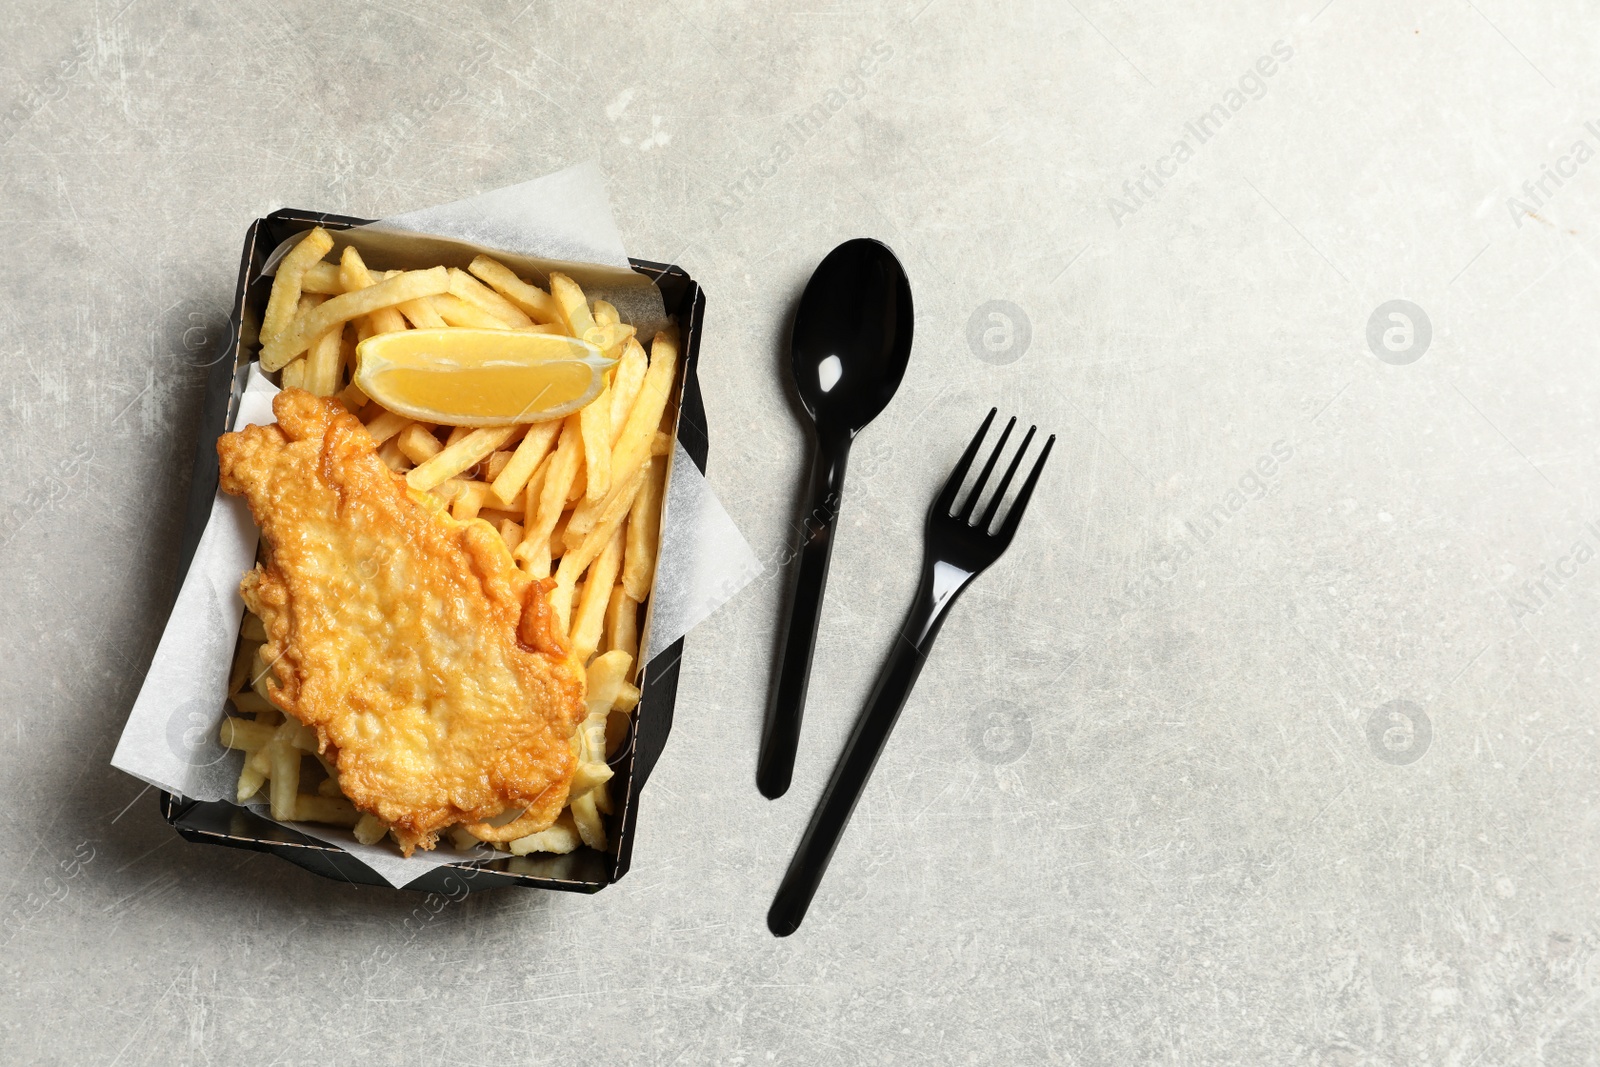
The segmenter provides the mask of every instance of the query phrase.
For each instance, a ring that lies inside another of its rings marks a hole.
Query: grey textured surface
[[[584,1063],[1599,1064],[1595,688],[1599,530],[1594,313],[1600,133],[1593,10],[1551,2],[1035,3],[1000,11],[968,0],[756,5],[161,3],[81,0],[50,7],[6,4],[0,70],[0,506],[0,708],[0,1062],[77,1064]],[[703,375],[712,433],[709,477],[761,555],[779,557],[792,520],[805,440],[775,373],[788,308],[814,263],[839,239],[871,233],[894,245],[911,271],[920,317],[912,374],[855,457],[794,791],[777,804],[756,795],[752,769],[782,583],[764,579],[690,637],[674,739],[645,796],[633,874],[595,898],[507,891],[426,913],[413,896],[339,886],[270,858],[182,843],[107,758],[162,625],[200,395],[193,349],[226,311],[247,221],[282,204],[385,215],[521,180],[591,156],[604,166],[630,251],[683,263],[710,293]],[[780,943],[763,929],[769,896],[914,586],[920,509],[991,403],[1058,432],[1057,458],[1016,546],[958,605],[802,932]],[[1426,309],[1432,343],[1411,363],[1379,361],[1366,343],[1373,310],[1399,297]],[[1203,141],[1185,126],[1220,101],[1227,121]]]

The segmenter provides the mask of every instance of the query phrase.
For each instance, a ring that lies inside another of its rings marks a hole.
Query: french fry
[[[657,334],[652,345],[650,364],[634,404],[628,415],[624,429],[613,449],[610,467],[612,485],[603,501],[584,500],[569,522],[567,540],[587,535],[602,512],[609,510],[614,497],[635,482],[635,477],[650,457],[650,447],[670,397],[675,378],[677,357],[676,331],[670,329]]]
[[[474,428],[423,462],[406,475],[407,482],[412,488],[423,491],[431,490],[437,485],[479,463],[508,440],[516,430],[515,426]]]
[[[294,819],[295,801],[298,791],[302,753],[287,741],[275,738],[266,748],[270,755],[270,803],[273,818],[280,821],[290,821]]]
[[[606,507],[590,530],[576,547],[570,547],[563,553],[557,573],[557,583],[573,583],[602,551],[627,515],[643,479],[644,471],[636,471],[632,478],[609,497]],[[570,523],[567,543],[571,544]]]
[[[399,450],[414,463],[421,464],[431,459],[443,450],[436,437],[421,424],[413,423],[400,432],[396,438]]]
[[[504,517],[514,519],[520,523],[525,509],[526,489],[520,490],[508,501],[501,501],[497,494],[493,493],[493,482],[490,483],[491,492],[485,503],[485,510],[499,513],[495,518]]]
[[[451,499],[450,509],[452,517],[462,521],[477,518],[484,501],[490,493],[490,488],[485,482],[467,482]]]
[[[448,326],[468,328],[504,330],[510,328],[507,324],[490,313],[448,292],[428,298],[434,310]]]
[[[530,571],[535,578],[544,578],[549,574],[551,534],[564,508],[568,490],[575,475],[582,451],[580,414],[574,414],[565,418],[558,446],[552,456],[541,487],[537,509],[531,522],[525,524],[524,539],[516,553],[517,557],[528,562]],[[531,494],[528,500],[529,509],[534,506]]]
[[[524,499],[524,509],[522,519],[525,540],[536,526],[541,493],[547,471],[554,457],[554,453],[550,453],[540,462],[521,494]]]
[[[573,792],[576,796],[567,801],[568,805],[573,805],[580,797],[594,797],[595,790],[602,789],[616,773],[605,761],[605,720],[600,720],[600,745],[595,760],[583,760],[573,772]]]
[[[220,742],[224,747],[244,751],[252,751],[272,742],[274,729],[259,723],[225,715],[220,728],[219,735]]]
[[[352,413],[364,407],[370,400],[355,382],[351,381],[336,395],[340,402]]]
[[[259,616],[247,610],[243,615],[241,621],[240,635],[244,640],[264,642],[267,638],[264,623]]]
[[[552,559],[557,558],[565,552],[565,529],[572,512],[566,511],[562,515],[551,534],[549,550]]]
[[[611,432],[609,395],[606,386],[595,399],[580,410],[580,424],[584,448],[584,469],[585,485],[583,495],[584,500],[598,500],[603,498],[610,485]]]
[[[303,752],[315,754],[319,744],[318,735],[313,727],[295,720],[298,728],[289,736],[289,741],[292,746]]]
[[[566,497],[565,506],[569,508],[576,503],[584,499],[587,480],[587,472],[586,465],[580,462],[575,473],[574,479]]]
[[[613,588],[606,609],[604,631],[604,646],[607,651],[623,651],[631,657],[637,657],[637,623],[639,603],[629,595],[624,585],[619,584]]]
[[[505,502],[505,507],[493,492],[491,483],[489,495],[484,502],[484,512],[491,518],[497,521],[501,518],[508,518],[523,523],[527,492],[526,489],[517,493],[510,501]]]
[[[652,439],[650,453],[654,457],[662,457],[670,454],[673,450],[672,438],[666,432],[657,430]]]
[[[561,318],[560,313],[549,293],[520,279],[507,267],[490,257],[479,255],[469,264],[468,271],[510,301],[537,323],[558,323]]]
[[[358,251],[352,246],[347,246],[341,255],[339,274],[345,292],[353,292],[375,285],[376,281],[367,269]],[[401,312],[394,307],[383,307],[365,317],[369,335],[400,331],[407,327]]]
[[[371,286],[381,279],[375,276],[368,270],[360,253],[354,246],[346,246],[341,253],[338,268],[338,274],[342,292],[351,292]]]
[[[529,424],[525,435],[508,462],[492,479],[495,496],[509,508],[514,497],[526,487],[533,473],[550,451],[561,432],[563,419]]]
[[[497,529],[506,544],[509,551],[514,551],[521,541],[523,536],[523,526],[518,522],[509,518],[498,520]]]
[[[572,816],[564,812],[550,827],[543,831],[517,839],[508,844],[512,855],[522,856],[537,852],[563,854],[573,852],[582,842]]]
[[[532,327],[534,323],[531,317],[508,300],[488,287],[468,273],[457,268],[450,268],[451,282],[450,293],[459,299],[475,306],[499,320],[511,329]]]
[[[245,640],[239,645],[230,669],[229,684],[229,693],[237,693],[247,685],[251,676],[251,668],[260,645],[249,640]]]
[[[250,674],[250,688],[265,701],[272,702],[267,688],[268,679],[273,680],[270,667],[264,661],[262,651],[263,646],[257,646],[252,663]]]
[[[336,327],[327,331],[312,344],[306,356],[294,362],[303,363],[305,367],[302,388],[318,396],[330,396],[338,391],[342,352],[342,328]]]
[[[395,306],[413,326],[420,329],[437,329],[444,328],[448,325],[435,309],[429,299],[423,298],[402,302]]]
[[[236,803],[243,804],[257,794],[266,781],[266,774],[253,767],[247,762],[241,772],[236,787]]]
[[[366,320],[370,327],[369,335],[397,332],[409,328],[406,319],[396,306],[389,306],[378,310],[367,316]]]
[[[634,670],[634,656],[618,647],[596,657],[589,668],[593,678],[595,668],[605,664],[609,672],[595,679],[594,699],[586,703],[589,717],[605,717],[605,758],[612,758],[627,736],[627,715],[638,703],[638,691],[627,680]],[[617,593],[622,590],[613,590],[613,604]],[[605,697],[611,697],[611,704],[606,704]]]
[[[608,326],[620,324],[620,316],[616,308],[609,301],[597,300],[592,303],[592,315],[597,326],[602,328]]]
[[[452,477],[444,481],[426,494],[439,501],[441,505],[449,504],[460,494],[466,490],[469,484],[468,480],[460,477]]]
[[[463,438],[472,432],[472,428],[465,426],[454,426],[450,428],[446,438],[445,447],[447,448],[456,444]]]
[[[621,566],[626,532],[619,526],[590,568],[586,578],[583,597],[579,602],[570,632],[570,641],[574,654],[580,663],[587,663],[600,644],[605,616],[611,592]]]
[[[303,316],[298,316],[291,326],[263,346],[259,355],[263,371],[277,370],[305,351],[318,336],[336,326],[386,307],[391,307],[409,300],[446,293],[449,285],[448,270],[442,266],[425,270],[404,272],[362,289],[333,297]]]
[[[448,835],[453,847],[458,851],[469,851],[484,843],[466,827],[459,824],[449,830]]]
[[[324,261],[318,261],[310,266],[302,275],[301,292],[329,295],[336,295],[347,290],[341,281],[339,265]]]
[[[570,336],[581,339],[595,324],[584,293],[575,281],[565,274],[554,272],[550,276],[550,292],[560,316],[558,322],[564,326]]]
[[[602,786],[613,777],[614,771],[604,760],[606,720],[602,716],[593,726],[599,738],[598,745],[593,751],[593,758],[580,758],[571,780],[572,793],[581,798]],[[580,734],[587,732],[590,724],[586,723],[584,728],[580,728]]]
[[[301,794],[294,797],[291,821],[313,822],[354,828],[359,822],[361,815],[348,800],[341,796],[335,797]]]
[[[389,826],[373,814],[362,814],[353,829],[354,836],[362,844],[371,845],[381,841],[389,832]]]
[[[628,415],[633,406],[644,380],[648,365],[648,360],[642,347],[634,337],[630,337],[624,347],[618,363],[614,369],[610,386],[611,396],[610,422],[613,448],[622,434]]]
[[[614,774],[605,761],[607,746],[607,722],[618,692],[631,668],[632,657],[625,653],[612,651],[595,658],[587,669],[586,717],[575,732],[572,743],[577,766],[570,784],[569,797],[577,799],[603,786]]]
[[[659,550],[661,513],[667,462],[663,457],[651,460],[638,494],[634,499],[628,522],[624,565],[622,573],[622,586],[634,601],[641,603],[647,598],[652,584]]]
[[[383,444],[378,450],[379,457],[390,469],[397,473],[403,473],[411,469],[414,464],[412,460],[402,452],[399,448],[397,439],[391,439]]]
[[[633,657],[621,651],[609,651],[597,657],[586,667],[586,708],[588,717],[608,713],[612,708],[631,671]]]
[[[316,226],[279,262],[259,333],[263,354],[289,330],[300,305],[304,274],[332,250],[333,240],[326,230]],[[296,351],[269,366],[263,357],[263,371],[280,369]]]
[[[493,506],[497,502],[491,491],[479,516],[493,525],[498,529],[501,521],[510,521],[522,526],[524,501],[525,494],[519,493],[516,499],[516,506],[518,510],[514,511]]]
[[[491,453],[483,462],[483,479],[489,482],[493,483],[509,462],[515,453],[504,449]]]
[[[412,424],[412,420],[406,416],[385,410],[366,424],[365,428],[376,444],[381,444],[402,431]]]
[[[558,580],[549,594],[549,602],[552,612],[563,634],[569,632],[570,624],[571,609],[575,591],[573,586],[562,582]]]
[[[599,851],[604,851],[608,842],[602,820],[596,806],[595,794],[591,792],[571,802],[570,811],[580,837],[584,844]]]
[[[270,777],[272,758],[275,746],[270,743],[249,753],[245,765],[246,769],[261,774],[263,781]]]
[[[307,388],[309,360],[306,355],[293,360],[280,371],[280,383],[282,388]],[[304,316],[325,301],[325,297],[314,294],[302,294],[296,312],[296,320]]]

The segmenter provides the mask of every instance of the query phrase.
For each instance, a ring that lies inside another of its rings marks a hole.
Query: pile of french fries
[[[356,248],[345,246],[336,263],[326,260],[335,242],[320,226],[300,241],[280,262],[260,329],[262,370],[280,372],[282,385],[337,398],[363,421],[385,463],[459,520],[486,520],[497,530],[520,568],[534,579],[555,578],[551,606],[587,676],[587,716],[570,742],[577,762],[567,808],[548,830],[496,846],[517,855],[607,847],[603,816],[612,813],[607,759],[626,734],[628,714],[640,699],[634,680],[640,614],[655,576],[678,353],[675,327],[655,334],[648,355],[612,304],[589,300],[573,279],[552,273],[548,292],[480,254],[468,267],[386,272],[369,270]],[[588,341],[615,362],[598,397],[572,415],[546,422],[474,428],[428,424],[385,409],[367,398],[354,381],[356,344],[380,332],[451,327],[554,332]],[[236,799],[245,804],[266,788],[273,818],[348,826],[366,845],[382,840],[390,830],[377,816],[358,812],[339,790],[337,768],[317,753],[316,732],[272,705],[266,683],[274,667],[260,656],[266,635],[260,619],[246,614],[230,680],[230,699],[237,714],[224,718],[221,743],[246,753]],[[480,843],[460,825],[450,835],[459,849]],[[513,810],[494,822],[507,824],[521,813]]]

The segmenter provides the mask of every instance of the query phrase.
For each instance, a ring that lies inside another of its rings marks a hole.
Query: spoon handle
[[[849,442],[821,439],[811,462],[809,497],[811,506],[802,524],[802,538],[789,616],[784,627],[778,681],[764,722],[758,759],[757,783],[761,793],[772,800],[783,795],[790,786],[834,537],[834,529],[842,498]]]

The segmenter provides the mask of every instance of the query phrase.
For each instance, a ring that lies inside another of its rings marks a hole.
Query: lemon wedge
[[[593,345],[570,337],[552,334],[489,329],[447,328],[398,331],[371,336],[357,346],[356,384],[370,398],[389,410],[423,421],[450,425],[483,426],[544,421],[571,414],[595,398],[604,386],[604,372],[615,364]]]

